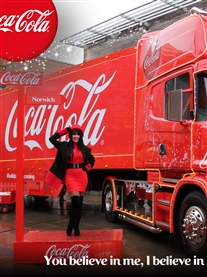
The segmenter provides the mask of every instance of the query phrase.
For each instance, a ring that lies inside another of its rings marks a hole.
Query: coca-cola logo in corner
[[[33,1],[23,0],[17,1],[19,0],[0,0],[0,34],[1,38],[0,43],[0,57],[6,60],[13,61],[21,61],[33,59],[45,51],[51,44],[56,34],[57,28],[57,12],[52,0],[37,0]]]
[[[41,72],[9,72],[11,71],[6,72],[2,71],[1,73],[0,71],[0,85],[10,85],[8,84],[17,85],[42,85],[42,80],[43,76]]]

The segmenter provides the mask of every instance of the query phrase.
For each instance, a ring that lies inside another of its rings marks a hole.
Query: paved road
[[[83,266],[79,267],[63,266],[29,265],[13,265],[13,243],[15,239],[15,212],[4,214],[0,214],[0,275],[3,276],[28,276],[37,276],[40,274],[47,276],[60,276],[60,274],[66,274],[69,276],[81,275],[85,276],[101,276],[114,275],[127,277],[127,275],[134,276],[175,276],[176,274],[188,276],[194,276],[203,274],[207,272],[206,261],[200,260],[196,258],[192,260],[185,256],[181,248],[172,240],[170,245],[170,237],[168,233],[158,234],[154,234],[141,229],[126,222],[121,222],[117,224],[113,224],[106,221],[104,214],[101,214],[100,207],[100,194],[91,194],[86,195],[83,208],[83,215],[81,221],[81,228],[89,230],[112,229],[123,229],[123,256],[125,265],[122,264],[102,266]],[[49,199],[42,203],[34,201],[29,197],[25,197],[24,229],[25,233],[31,230],[62,230],[66,228],[68,220],[68,209],[70,205],[70,201],[67,195],[62,203],[57,199]]]

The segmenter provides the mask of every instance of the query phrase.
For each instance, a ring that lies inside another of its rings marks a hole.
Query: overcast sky
[[[44,54],[45,58],[71,64],[78,64],[83,62],[84,56],[84,50],[81,48],[72,48],[73,50],[69,53],[67,53],[66,46],[60,44],[60,40],[64,39],[70,36],[82,31],[95,25],[119,15],[121,13],[123,13],[147,3],[156,1],[150,0],[94,0],[52,0],[56,8],[58,16],[58,27],[56,37],[51,45]]]
[[[61,40],[69,36],[84,30],[97,24],[109,19],[122,13],[137,7],[149,2],[153,2],[154,1],[140,0],[81,0],[77,1],[59,0],[53,0],[57,10],[58,16],[58,29],[56,38]]]

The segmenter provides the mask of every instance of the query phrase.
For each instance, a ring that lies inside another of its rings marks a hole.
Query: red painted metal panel
[[[25,106],[25,145],[24,150],[26,159],[37,161],[41,158],[43,166],[45,159],[48,167],[48,160],[54,157],[55,151],[47,138],[58,129],[77,123],[83,126],[85,130],[84,139],[85,143],[92,148],[97,161],[96,167],[105,167],[105,157],[109,157],[110,167],[132,167],[134,120],[134,100],[135,64],[136,48],[130,48],[130,49],[105,57],[66,70],[46,77],[41,87],[30,86],[26,88],[26,94],[33,95],[41,97],[47,95],[49,97],[54,95],[66,98],[66,102],[62,105],[52,105],[49,103],[37,105],[31,104]],[[14,160],[15,158],[17,143],[16,127],[17,119],[17,109],[18,105],[16,88],[1,91],[0,98],[0,105],[7,103],[1,113],[2,118],[0,135],[3,147],[0,155],[0,161],[5,160]]]

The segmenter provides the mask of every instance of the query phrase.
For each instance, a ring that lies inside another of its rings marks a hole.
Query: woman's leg
[[[77,217],[75,218],[74,231],[75,236],[79,236],[80,234],[79,226],[82,213],[83,199],[83,195],[85,194],[80,193],[79,201],[79,205],[78,210]]]
[[[78,191],[74,191],[70,193],[71,201],[70,211],[70,215],[69,222],[67,227],[66,232],[68,236],[71,236],[73,229],[77,221],[77,219],[79,216],[80,197],[79,193]]]

